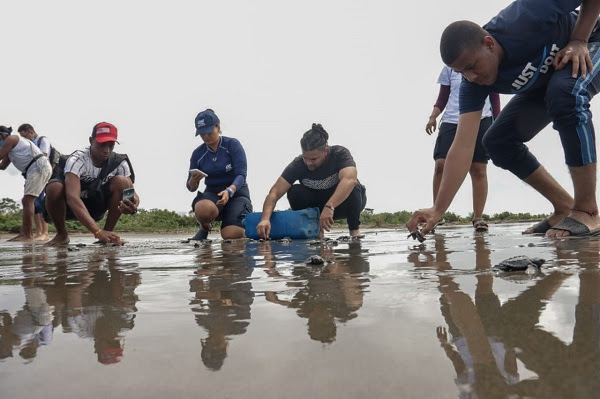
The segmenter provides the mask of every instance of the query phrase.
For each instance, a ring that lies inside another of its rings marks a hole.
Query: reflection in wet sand
[[[363,275],[369,271],[369,264],[367,260],[367,250],[362,250],[360,242],[350,242],[347,249],[340,249],[334,252],[332,248],[325,244],[320,246],[320,255],[330,261],[327,265],[320,267],[302,265],[293,267],[292,278],[285,284],[295,292],[290,299],[282,299],[278,292],[268,291],[264,293],[267,301],[295,309],[299,317],[307,319],[308,334],[311,339],[325,343],[330,343],[335,340],[337,329],[336,323],[344,323],[357,317],[357,310],[362,306],[364,291],[369,279]],[[266,242],[260,245],[260,252],[269,260],[266,265],[269,269],[268,274],[272,277],[280,277],[275,264],[272,260],[272,243]],[[306,257],[310,256],[310,252],[304,246],[296,246],[300,251],[305,250]]]
[[[307,329],[311,339],[329,344],[335,340],[337,323],[344,323],[357,317],[356,311],[362,306],[364,289],[368,280],[363,276],[369,269],[366,250],[362,250],[360,242],[352,242],[345,248],[340,248],[335,251],[328,245],[322,245],[317,249],[310,247],[303,241],[290,243],[270,242],[252,242],[238,240],[202,247],[198,252],[196,262],[199,266],[190,282],[190,289],[194,294],[191,305],[197,324],[205,329],[207,336],[201,340],[201,357],[205,366],[212,370],[221,370],[227,355],[229,341],[233,336],[245,334],[251,319],[251,307],[255,296],[251,281],[253,273],[267,273],[268,278],[285,281],[286,288],[282,294],[276,291],[264,291],[266,301],[296,309],[299,317],[307,319]],[[329,261],[326,266],[306,266],[303,261],[316,251]],[[293,269],[290,275],[279,273],[278,262]],[[283,299],[279,296],[288,296],[290,291],[294,293],[290,299]],[[280,262],[277,256],[284,253],[285,261]]]
[[[98,362],[105,364],[117,363],[123,356],[124,338],[123,333],[134,327],[135,303],[137,299],[134,293],[135,288],[140,282],[139,271],[121,271],[116,261],[114,249],[102,249],[91,254],[84,267],[79,267],[74,270],[69,269],[66,250],[59,251],[52,263],[48,258],[48,249],[43,248],[42,253],[25,253],[22,262],[23,279],[22,284],[25,295],[25,303],[13,318],[6,312],[2,312],[2,348],[0,356],[4,358],[12,356],[12,348],[18,348],[19,356],[29,361],[36,357],[38,348],[52,342],[55,328],[61,324],[63,333],[75,333],[78,337],[93,339],[94,347]]]
[[[575,311],[576,321],[572,344],[568,345],[539,327],[540,316],[546,305],[570,274],[555,269],[540,277],[529,287],[503,304],[493,290],[494,280],[499,277],[489,272],[491,266],[489,245],[485,236],[475,234],[474,245],[476,252],[475,275],[476,285],[474,299],[463,291],[450,273],[439,274],[440,309],[448,327],[437,327],[436,332],[441,346],[454,368],[459,397],[478,398],[537,397],[591,398],[596,396],[600,387],[600,276],[598,272],[598,242],[569,240],[555,242],[557,249],[557,264],[575,258],[584,270],[579,275],[580,281],[579,302]],[[435,239],[435,251],[420,254],[425,260],[420,259],[417,252],[408,257],[417,267],[434,267],[440,271],[450,271],[452,267],[447,260],[448,256],[444,236],[438,235]],[[537,373],[538,379],[520,381],[517,363],[518,358],[529,371]],[[582,245],[595,247],[584,250],[576,248]]]
[[[494,226],[488,234],[473,233],[471,228],[441,227],[421,245],[405,239],[404,231],[368,231],[363,241],[316,245],[301,240],[292,242],[218,241],[197,245],[181,242],[181,237],[132,238],[126,247],[87,246],[56,249],[0,242],[0,381],[3,397],[17,398],[46,395],[49,388],[59,389],[64,398],[117,396],[146,397],[173,397],[320,398],[407,397],[458,398],[592,398],[600,389],[600,239],[549,239],[521,235],[522,225]],[[544,258],[547,262],[538,274],[496,272],[492,266],[517,254]],[[324,266],[306,265],[305,259],[318,254],[328,261]]]
[[[575,322],[571,343],[564,342],[547,332],[533,326],[537,319],[527,318],[527,310],[532,308],[525,303],[529,298],[522,298],[521,304],[514,300],[511,308],[507,310],[506,321],[512,323],[522,323],[530,328],[516,333],[509,329],[505,330],[506,338],[520,348],[519,359],[539,376],[539,380],[531,383],[539,397],[585,398],[597,397],[600,390],[600,277],[599,273],[600,251],[600,240],[570,240],[556,241],[557,264],[576,259],[581,269],[579,276],[579,289],[578,302],[574,310]],[[529,293],[543,300],[549,300],[548,293],[556,288],[549,284]],[[527,307],[525,312],[520,308]]]
[[[244,334],[250,322],[250,307],[253,302],[252,284],[248,280],[254,270],[245,263],[244,253],[246,246],[246,240],[237,240],[230,243],[224,243],[220,244],[222,248],[218,265],[210,261],[217,255],[211,246],[205,246],[198,253],[197,263],[201,266],[196,270],[194,278],[190,281],[190,289],[194,294],[194,298],[191,303],[197,324],[205,329],[207,336],[201,340],[201,359],[205,366],[212,370],[220,370],[227,356],[228,342],[231,336]]]

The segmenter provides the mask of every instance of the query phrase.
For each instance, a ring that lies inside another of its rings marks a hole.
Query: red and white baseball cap
[[[98,143],[111,142],[117,142],[118,133],[117,128],[113,125],[107,122],[100,122],[95,125],[92,132],[92,136]]]

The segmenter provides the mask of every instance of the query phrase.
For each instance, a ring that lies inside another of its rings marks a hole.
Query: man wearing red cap
[[[65,221],[76,219],[88,229],[100,242],[121,244],[121,238],[113,231],[122,213],[133,214],[137,212],[139,197],[135,194],[133,200],[123,199],[123,190],[132,188],[135,177],[127,155],[113,152],[118,135],[116,126],[106,122],[102,122],[95,125],[89,140],[90,146],[61,159],[55,176],[46,187],[46,199],[44,216],[52,221],[57,231],[56,235],[47,245],[64,245],[70,243]],[[107,210],[109,212],[103,229],[97,223],[102,219]]]

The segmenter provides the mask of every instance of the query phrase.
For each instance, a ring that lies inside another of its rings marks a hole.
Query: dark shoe
[[[206,240],[208,237],[209,231],[199,229],[192,239],[193,240],[199,241]]]

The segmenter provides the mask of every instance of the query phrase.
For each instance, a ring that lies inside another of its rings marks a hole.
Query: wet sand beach
[[[258,242],[249,240],[225,242],[220,239],[197,245],[183,242],[187,236],[124,235],[128,242],[123,248],[95,245],[91,236],[74,236],[68,248],[59,249],[0,241],[0,384],[3,398],[121,398],[466,398],[593,398],[600,392],[600,240],[579,238],[556,240],[520,235],[527,224],[491,225],[489,233],[475,233],[470,226],[441,227],[422,244],[406,238],[405,230],[369,229],[362,240],[313,245],[307,240]],[[546,262],[539,273],[493,271],[492,266],[515,255],[544,258]],[[305,259],[318,254],[328,262],[324,265],[305,265]]]

